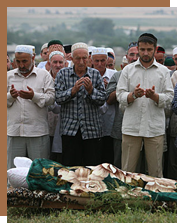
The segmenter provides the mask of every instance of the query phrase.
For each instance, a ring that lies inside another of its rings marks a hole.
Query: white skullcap
[[[92,50],[97,47],[93,46],[88,46],[88,52],[91,53],[92,53]]]
[[[103,47],[96,47],[98,48],[94,48],[92,51],[92,56],[95,55],[102,54],[103,55],[107,55],[107,49]]]
[[[87,44],[82,42],[78,42],[78,43],[73,44],[71,48],[71,52],[72,52],[77,49],[86,49],[88,52],[88,45]]]
[[[108,50],[106,51],[114,54],[114,50],[111,48],[105,48]]]
[[[60,51],[52,51],[49,56],[49,60],[55,55],[61,55],[64,59],[64,54]]]
[[[123,56],[122,61],[122,63],[128,63],[128,61],[126,57],[127,56]]]
[[[46,48],[48,47],[48,43],[44,43],[41,48],[41,51]]]
[[[19,52],[20,53],[27,53],[33,55],[35,49],[34,46],[28,45],[17,45],[15,51],[15,53]]]
[[[177,47],[173,49],[173,56],[177,54]]]

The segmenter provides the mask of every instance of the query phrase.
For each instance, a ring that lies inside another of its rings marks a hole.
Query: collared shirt
[[[46,71],[42,69],[34,67],[31,73],[26,77],[18,72],[18,68],[7,72],[7,134],[10,136],[35,137],[49,134],[49,130],[47,116],[47,106],[54,104],[55,97],[54,82],[50,74]],[[32,100],[28,99],[24,99],[18,96],[16,99],[11,96],[10,91],[12,83],[16,90],[28,90],[27,85],[33,89],[34,93]]]
[[[143,67],[139,59],[137,61],[128,65],[123,69],[117,86],[116,93],[117,98],[120,104],[125,110],[123,120],[122,129],[122,133],[129,135],[147,137],[153,137],[165,134],[165,113],[164,109],[170,106],[173,98],[174,93],[170,76],[168,69],[164,66],[158,63],[154,60],[151,66],[147,68]],[[155,92],[159,95],[159,100],[158,104],[149,98],[143,97],[135,99],[133,103],[128,104],[127,99],[129,93],[134,91],[135,87],[140,83],[140,88],[146,89],[151,88],[154,84],[155,88]]]
[[[79,91],[71,98],[71,93],[72,89],[79,77],[74,71],[74,67],[68,67],[60,70],[57,75],[55,81],[56,98],[56,102],[61,105],[61,121],[62,119],[61,127],[61,131],[63,135],[67,135],[71,136],[75,136],[80,126],[80,129],[82,134],[82,138],[85,139],[98,138],[102,136],[102,129],[100,119],[99,107],[103,105],[106,99],[106,94],[103,81],[101,76],[99,72],[95,69],[88,67],[86,73],[82,77],[90,77],[93,87],[93,92],[89,95],[84,86],[81,86]]]
[[[103,136],[110,136],[111,134],[113,124],[115,115],[115,106],[113,105],[108,105],[106,101],[103,106],[100,107],[100,111],[102,115],[101,114],[101,119],[103,131]],[[116,71],[108,68],[107,67],[103,76],[102,75],[103,80],[105,78],[108,82],[108,84],[110,80],[113,75]]]

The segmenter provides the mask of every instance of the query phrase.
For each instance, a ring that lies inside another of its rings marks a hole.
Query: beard
[[[19,68],[19,72],[22,74],[25,74],[30,72],[32,68],[33,64],[31,64],[29,68]]]

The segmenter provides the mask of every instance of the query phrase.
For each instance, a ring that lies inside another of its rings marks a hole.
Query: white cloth
[[[18,68],[7,72],[7,135],[12,136],[38,137],[40,136],[49,134],[48,122],[47,117],[47,106],[54,104],[55,96],[54,83],[52,78],[50,74],[45,70],[34,67],[31,73],[26,77],[18,73]],[[26,99],[20,98],[22,97],[13,98],[10,93],[11,85],[13,84],[15,89],[20,90],[28,90],[27,85],[33,89],[34,93],[32,100]]]
[[[103,136],[110,136],[111,134],[113,123],[115,115],[115,106],[113,105],[109,105],[105,102],[103,106],[100,107],[101,118],[103,130]],[[106,70],[103,76],[102,75],[103,80],[105,77],[108,82],[109,82],[112,76],[116,71],[111,69],[106,68]]]
[[[116,92],[116,96],[122,108],[126,106],[123,118],[122,129],[122,133],[125,134],[134,136],[151,137],[162,135],[165,133],[165,114],[164,110],[167,106],[171,106],[171,102],[173,98],[174,93],[172,83],[170,79],[170,75],[168,69],[164,66],[158,63],[154,60],[152,65],[147,69],[143,67],[138,59],[137,61],[126,66],[122,71],[117,87]],[[151,88],[154,84],[155,88],[155,92],[159,94],[159,103],[157,104],[152,100],[144,96],[140,98],[135,99],[133,103],[128,104],[127,99],[128,94],[133,91],[138,84],[140,84],[140,87],[144,89]]]

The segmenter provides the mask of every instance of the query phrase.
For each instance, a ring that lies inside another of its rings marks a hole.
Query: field
[[[7,7],[7,27],[12,29],[18,28],[21,24],[26,23],[30,24],[31,26],[38,27],[39,31],[44,29],[48,26],[56,26],[54,25],[65,23],[68,28],[71,29],[79,22],[84,18],[87,17],[109,18],[113,20],[115,27],[123,27],[129,29],[135,28],[138,26],[140,26],[142,30],[146,30],[150,28],[157,30],[157,31],[162,30],[162,31],[177,30],[177,12],[176,8],[170,8],[140,7],[103,7],[98,8],[96,7],[48,7],[50,8],[42,7]]]

